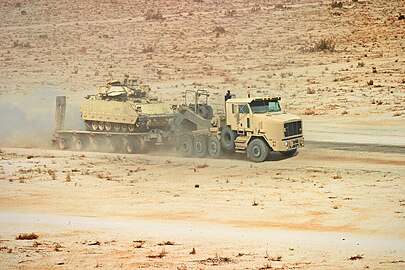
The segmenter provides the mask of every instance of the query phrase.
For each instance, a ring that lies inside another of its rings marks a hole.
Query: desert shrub
[[[26,41],[28,42],[23,42],[16,40],[18,41],[14,41],[13,44],[14,48],[15,47],[31,48],[32,47],[30,43],[31,42]]]
[[[37,234],[33,233],[25,233],[21,234],[20,233],[17,237],[16,235],[16,240],[33,240],[38,238],[39,236]]]
[[[332,1],[331,6],[333,8],[343,8],[343,2],[337,1]]]
[[[221,26],[216,26],[213,31],[213,32],[220,33],[220,34],[225,33],[225,28]]]
[[[153,53],[155,50],[155,46],[149,44],[149,45],[144,46],[142,50],[142,53]]]
[[[323,38],[313,44],[315,45],[313,47],[311,50],[312,51],[318,52],[319,51],[329,51],[331,52],[335,50],[336,42],[334,39],[330,38]]]
[[[230,10],[226,10],[225,12],[225,16],[230,17],[232,17],[236,15],[236,10],[234,9]]]
[[[251,8],[251,12],[258,12],[262,9],[261,8],[259,5],[255,5],[255,6]]]
[[[158,10],[149,9],[146,13],[145,15],[145,19],[148,20],[160,20],[164,19],[162,13]]]

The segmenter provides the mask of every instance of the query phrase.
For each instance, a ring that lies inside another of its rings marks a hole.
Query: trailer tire
[[[74,146],[76,151],[83,151],[86,145],[84,138],[76,138],[74,142]]]
[[[266,142],[259,138],[255,138],[248,144],[247,151],[247,155],[250,160],[254,162],[262,162],[266,160],[269,155],[270,151],[270,147],[268,146]]]
[[[218,158],[222,156],[223,152],[220,140],[214,135],[213,135],[208,138],[208,151],[209,155],[213,158]]]
[[[206,156],[208,151],[207,142],[207,140],[205,136],[197,136],[194,141],[194,151],[196,156],[201,158]]]
[[[297,153],[297,149],[292,149],[294,150],[284,151],[281,152],[283,156],[284,155],[286,157],[292,157]]]
[[[125,145],[126,151],[129,154],[136,154],[141,152],[142,150],[142,144],[139,139],[134,138],[136,139],[127,140]]]
[[[191,157],[194,153],[194,136],[191,134],[185,134],[181,136],[179,142],[179,150],[182,155],[186,157]]]
[[[106,146],[106,148],[107,152],[111,153],[120,152],[119,150],[119,146],[120,144],[116,141],[118,140],[112,139],[107,139]]]
[[[234,151],[235,147],[235,140],[237,136],[237,132],[233,131],[228,125],[221,130],[221,144],[223,149],[227,151]]]
[[[69,148],[68,140],[67,139],[62,137],[63,138],[59,138],[58,141],[58,145],[60,150],[64,150]]]
[[[91,142],[91,150],[95,151],[96,152],[102,152],[103,150],[103,140],[100,138],[93,138]]]

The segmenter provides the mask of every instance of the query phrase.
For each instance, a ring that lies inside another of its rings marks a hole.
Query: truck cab
[[[298,116],[286,112],[282,110],[279,102],[281,97],[249,97],[247,98],[233,98],[227,99],[225,103],[226,118],[226,125],[221,132],[221,139],[223,148],[227,150],[234,150],[237,152],[247,153],[248,157],[254,161],[260,162],[266,159],[270,151],[278,151],[287,156],[293,156],[299,147],[304,145],[302,119]]]

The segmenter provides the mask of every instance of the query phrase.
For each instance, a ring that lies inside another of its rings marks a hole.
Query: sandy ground
[[[104,0],[100,1],[23,1],[7,0],[0,7],[0,224],[0,269],[38,269],[141,268],[158,269],[403,269],[405,265],[405,104],[405,20],[398,19],[405,11],[403,0],[387,1],[342,1],[344,6],[332,8],[331,1],[302,0],[280,1],[161,1]],[[240,97],[249,89],[255,95],[281,96],[283,109],[303,116],[306,145],[296,157],[286,159],[275,153],[266,163],[254,164],[237,155],[217,160],[180,158],[176,153],[157,149],[147,155],[128,155],[53,151],[49,145],[54,122],[54,101],[56,95],[68,95],[67,128],[82,128],[78,107],[80,100],[111,78],[122,79],[125,74],[151,85],[153,95],[173,104],[181,102],[183,90],[203,88],[212,92],[210,99],[215,110],[221,109],[225,90],[230,89]],[[334,50],[318,51],[315,45],[323,39],[335,42]],[[18,234],[35,233],[39,238],[31,240],[17,240]]]
[[[0,182],[1,262],[7,268],[91,268],[95,267],[112,268],[221,269],[318,269],[358,269],[368,267],[372,269],[399,269],[404,267],[405,261],[404,199],[405,155],[382,148],[377,151],[364,145],[357,150],[334,150],[349,145],[339,144],[327,148],[315,143],[311,143],[295,157],[286,159],[276,153],[264,164],[252,164],[243,158],[214,160],[210,159],[187,159],[157,152],[146,155],[126,155],[91,153],[63,152],[54,150],[4,149],[2,154]],[[20,233],[37,233],[39,238],[35,240],[15,240]]]

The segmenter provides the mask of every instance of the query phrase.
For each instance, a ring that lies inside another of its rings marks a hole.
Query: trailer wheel
[[[129,154],[133,154],[140,153],[142,150],[142,145],[140,141],[140,140],[135,138],[135,139],[128,140],[126,143],[126,152]]]
[[[207,142],[207,140],[205,136],[197,136],[194,141],[194,151],[196,155],[196,156],[201,158],[206,156],[208,151]]]
[[[179,150],[182,155],[186,157],[189,157],[193,155],[194,151],[194,142],[193,144],[194,139],[192,134],[185,134],[180,137],[179,146]]]
[[[292,149],[294,150],[284,151],[280,152],[285,156],[287,157],[291,157],[295,155],[297,151],[297,149]]]
[[[97,121],[92,121],[91,123],[91,127],[92,131],[97,131],[99,126]]]
[[[106,148],[107,151],[111,153],[119,152],[119,146],[118,142],[114,139],[107,139]]]
[[[59,138],[58,141],[58,145],[61,150],[64,150],[68,148],[68,143],[67,139],[62,137],[63,138]]]
[[[209,137],[208,142],[208,151],[209,155],[213,158],[219,158],[223,153],[220,140],[214,135],[213,135]]]
[[[105,129],[107,132],[111,131],[112,127],[112,124],[109,122],[105,122]]]
[[[234,132],[228,125],[221,130],[221,144],[224,150],[229,151],[233,151],[235,148],[235,140],[237,136],[236,132]]]
[[[104,144],[102,139],[100,138],[93,138],[91,142],[91,149],[94,151],[98,152],[102,152],[103,150],[103,146]]]
[[[254,138],[248,145],[247,150],[247,154],[249,159],[254,162],[262,162],[267,159],[268,156],[270,152],[270,149],[266,142],[261,139],[257,138]]]
[[[80,151],[82,151],[84,149],[85,145],[84,139],[82,138],[76,138],[75,143],[75,150]]]

